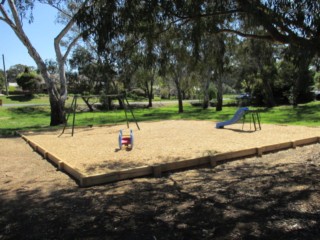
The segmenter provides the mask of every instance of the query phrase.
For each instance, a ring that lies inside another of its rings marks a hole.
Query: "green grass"
[[[6,136],[10,135],[14,135],[14,132],[18,130],[25,130],[33,128],[40,128],[49,126],[50,116],[50,111],[49,107],[43,107],[37,106],[33,107],[29,106],[22,107],[0,107],[0,136],[2,135]]]
[[[224,107],[222,111],[216,112],[214,108],[204,110],[198,107],[194,107],[189,103],[184,103],[184,113],[177,114],[178,105],[174,103],[163,107],[147,109],[148,108],[134,109],[134,114],[139,122],[144,121],[171,120],[175,119],[196,120],[202,120],[223,121],[231,118],[237,109],[236,107]],[[50,110],[49,106],[26,106],[22,107],[0,107],[0,135],[6,136],[11,135],[18,130],[38,129],[40,128],[49,127],[50,119]],[[261,123],[296,125],[313,126],[320,126],[320,101],[305,104],[295,108],[291,106],[283,106],[261,111]],[[123,110],[114,110],[116,111],[88,112],[78,112],[76,115],[76,126],[82,126],[90,125],[115,124],[125,122],[125,115]],[[69,125],[71,124],[72,116],[71,114],[69,120]],[[132,120],[130,113],[128,113],[129,119]]]
[[[267,110],[261,113],[263,123],[282,124],[294,125],[315,126],[320,126],[320,103],[318,100],[317,102],[313,102],[306,104],[302,104],[295,108],[291,106],[282,106]]]
[[[32,96],[18,95],[12,95],[10,96],[0,96],[0,100],[1,99],[3,104],[19,104],[23,103],[34,104],[49,104],[49,100],[47,96],[36,96],[30,97]]]

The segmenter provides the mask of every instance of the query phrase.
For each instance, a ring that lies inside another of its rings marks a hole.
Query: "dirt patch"
[[[175,121],[165,121],[141,123],[141,132],[134,128],[134,146],[132,151],[119,150],[118,143],[118,135],[120,129],[124,129],[127,127],[123,125],[104,127],[98,127],[82,129],[76,129],[75,135],[72,137],[69,131],[59,137],[61,131],[49,132],[24,133],[32,141],[44,148],[83,173],[90,175],[95,174],[107,173],[111,171],[144,166],[150,166],[185,159],[191,159],[215,154],[280,143],[312,137],[319,136],[319,128],[296,126],[263,125],[261,131],[251,131],[247,123],[242,131],[242,124],[236,124],[224,129],[215,129],[215,122],[205,121],[191,121],[177,120]]]
[[[0,139],[0,239],[211,239],[319,239],[320,210],[320,144],[312,145],[257,157],[226,163],[213,168],[197,169],[169,174],[157,179],[153,178],[143,178],[87,188],[79,188],[67,175],[56,170],[52,165],[30,150],[29,146],[19,138]]]

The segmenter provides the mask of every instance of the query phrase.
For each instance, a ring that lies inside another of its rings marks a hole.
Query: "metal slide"
[[[234,116],[233,117],[233,118],[227,121],[222,122],[218,122],[216,125],[216,128],[224,128],[224,126],[233,124],[239,121],[243,116],[246,112],[247,111],[249,111],[249,108],[248,107],[245,107],[238,109]]]

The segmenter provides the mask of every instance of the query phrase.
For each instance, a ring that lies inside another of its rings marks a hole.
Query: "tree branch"
[[[215,32],[220,33],[230,33],[238,35],[242,37],[249,38],[259,39],[263,40],[274,41],[274,40],[271,35],[261,35],[245,33],[237,30],[231,29],[219,29]]]
[[[243,9],[239,8],[239,9],[228,10],[224,11],[219,11],[212,13],[200,14],[184,16],[180,16],[177,14],[173,12],[170,12],[172,15],[180,19],[187,19],[202,18],[218,16],[229,15],[237,13],[242,13],[244,12]]]
[[[72,48],[76,43],[82,36],[81,34],[80,34],[76,36],[69,45],[63,57],[63,61],[65,62]]]
[[[0,21],[1,20],[7,23],[10,27],[14,29],[16,27],[14,23],[13,21],[12,23],[12,21],[5,10],[4,10],[2,5],[0,5],[0,12],[2,13],[3,17],[0,17]]]
[[[12,15],[14,20],[15,26],[18,28],[16,29],[21,29],[22,31],[22,25],[18,15],[18,11],[17,10],[14,2],[12,1],[14,0],[8,0],[8,3],[10,8],[12,12]]]
[[[46,4],[54,8],[63,14],[69,17],[70,18],[72,18],[72,16],[65,11],[59,7],[53,4],[51,4],[47,2],[43,2],[43,4]]]

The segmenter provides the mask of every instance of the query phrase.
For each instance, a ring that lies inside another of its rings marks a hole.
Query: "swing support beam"
[[[132,109],[126,96],[126,94],[112,94],[110,95],[106,95],[106,97],[111,98],[116,98],[120,101],[123,106],[124,109],[127,126],[129,129],[129,123],[127,111],[129,110],[131,114],[131,115],[135,122],[138,129],[139,131],[140,129],[139,125],[135,117]],[[77,100],[79,97],[82,98],[86,97],[87,98],[94,97],[98,97],[98,95],[80,96],[82,95],[74,95],[71,105],[71,111],[67,114],[66,121],[64,125],[64,127],[59,137],[64,133],[68,123],[69,118],[72,112],[72,118],[73,116],[72,123],[72,130],[71,134],[73,137],[74,133],[75,122],[76,116]]]

